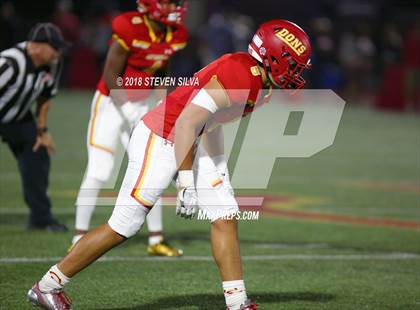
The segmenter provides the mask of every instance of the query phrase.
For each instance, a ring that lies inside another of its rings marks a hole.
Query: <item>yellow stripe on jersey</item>
[[[146,49],[150,47],[151,45],[151,43],[146,41],[134,39],[132,45],[135,47]]]
[[[120,44],[126,51],[129,51],[130,49],[128,45],[126,44],[124,40],[120,38],[117,34],[113,34],[112,36],[113,40],[114,40]]]
[[[171,27],[169,25],[167,28],[166,37],[165,39],[166,43],[170,43],[172,41],[173,37],[173,32]]]
[[[181,43],[177,43],[171,44],[171,47],[175,50],[177,51],[178,50],[184,49],[186,47],[187,43],[188,42],[183,42]]]
[[[147,26],[149,33],[149,35],[153,43],[157,41],[158,39],[146,15],[144,15],[144,21],[146,26]]]

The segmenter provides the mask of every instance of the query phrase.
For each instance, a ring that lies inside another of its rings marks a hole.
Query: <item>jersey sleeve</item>
[[[1,56],[0,57],[0,90],[6,89],[15,82],[19,73],[19,69],[17,64],[12,62],[13,61]]]
[[[173,39],[170,44],[172,49],[176,51],[178,51],[184,49],[187,45],[188,40],[189,36],[188,30],[183,26],[179,26],[175,31],[173,35],[174,36]]]
[[[56,96],[58,92],[59,83],[61,76],[61,75],[63,63],[60,59],[60,61],[57,65],[52,68],[51,73],[53,77],[44,90],[40,96],[48,100]]]
[[[131,33],[132,33],[131,28],[132,27],[129,19],[123,14],[123,15],[116,16],[112,22],[112,39],[120,44],[125,50],[129,51],[132,45],[132,41],[133,39]]]
[[[252,76],[250,72],[250,68],[241,62],[237,60],[232,57],[230,57],[223,62],[218,66],[216,77],[225,90],[228,96],[230,105],[246,104],[252,87],[253,85],[252,80]]]

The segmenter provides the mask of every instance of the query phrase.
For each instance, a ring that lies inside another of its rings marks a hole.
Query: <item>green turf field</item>
[[[334,146],[309,159],[278,159],[267,191],[238,192],[239,195],[264,195],[268,197],[259,220],[239,223],[246,282],[248,294],[259,303],[262,309],[420,309],[420,118],[412,115],[379,113],[365,108],[347,106]],[[164,207],[165,230],[171,242],[184,250],[185,258],[168,260],[148,259],[146,252],[146,232],[144,231],[107,255],[105,261],[96,263],[76,277],[67,287],[76,309],[224,309],[222,290],[216,267],[211,260],[208,223],[200,221],[186,221],[174,216],[174,207]],[[0,145],[0,309],[31,309],[25,300],[26,290],[67,250],[72,234],[53,234],[45,232],[29,232],[25,230],[27,210],[21,197],[20,181],[16,164],[5,144]],[[56,215],[72,227],[75,197],[82,178],[86,162],[85,135],[92,93],[62,93],[51,110],[50,130],[55,136],[57,151],[53,159],[50,191]],[[94,217],[94,226],[103,223],[108,217],[113,207],[98,207]]]

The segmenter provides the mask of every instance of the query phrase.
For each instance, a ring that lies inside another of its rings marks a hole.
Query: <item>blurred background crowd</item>
[[[353,104],[368,104],[380,109],[400,111],[420,112],[420,2],[416,0],[349,0],[291,1],[269,0],[260,1],[228,0],[190,0],[187,23],[191,36],[188,47],[177,55],[171,65],[171,74],[175,76],[189,76],[222,54],[234,51],[246,51],[248,43],[260,22],[276,18],[289,19],[299,24],[309,33],[314,51],[312,59],[313,69],[307,73],[308,87],[318,89],[332,89]],[[65,37],[72,45],[65,58],[65,70],[63,76],[63,87],[74,89],[94,89],[101,73],[111,35],[111,19],[122,12],[136,9],[136,0],[48,0],[38,1],[20,0],[14,1],[0,0],[0,51],[25,39],[30,28],[37,22],[51,21],[61,28]]]

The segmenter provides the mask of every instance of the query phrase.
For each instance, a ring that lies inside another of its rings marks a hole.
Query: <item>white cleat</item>
[[[55,290],[49,293],[43,293],[39,288],[39,282],[36,282],[33,286],[28,292],[27,295],[28,301],[32,303],[33,305],[44,309],[51,310],[71,310],[71,301],[69,297],[65,294],[63,290]]]

